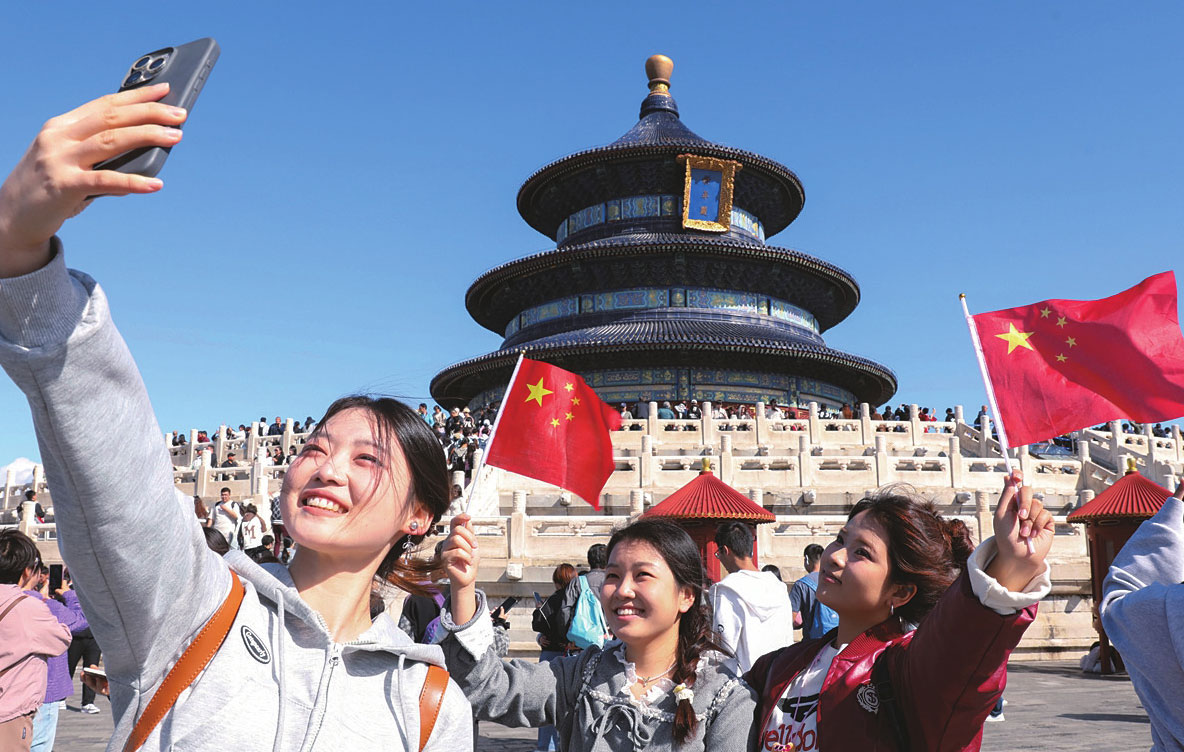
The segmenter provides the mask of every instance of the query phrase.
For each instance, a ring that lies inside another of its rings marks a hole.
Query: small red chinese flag
[[[1134,287],[1116,295],[1096,301],[1055,300],[973,316],[998,403],[1000,416],[1012,445],[1019,446],[1046,440],[1064,433],[1122,417],[1144,424],[1184,416],[1184,340],[1178,323],[1175,275],[1169,271],[1150,277]]]
[[[514,382],[509,385],[502,402],[497,431],[489,447],[485,463],[564,488],[599,509],[599,495],[614,468],[610,432],[620,427],[621,416],[601,400],[580,376],[543,362],[523,358]]]

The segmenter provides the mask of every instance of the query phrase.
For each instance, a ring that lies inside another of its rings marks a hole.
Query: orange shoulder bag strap
[[[419,700],[420,727],[419,752],[423,752],[432,733],[443,703],[445,693],[449,680],[449,673],[441,667],[434,665],[429,665]]]
[[[181,692],[191,684],[217,653],[234,622],[245,593],[245,588],[236,573],[231,569],[232,583],[229,595],[168,673],[137,722],[123,748],[123,752],[132,752],[141,746],[175,703]]]

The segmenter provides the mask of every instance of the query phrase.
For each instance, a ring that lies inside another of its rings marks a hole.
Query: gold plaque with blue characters
[[[730,229],[734,178],[735,174],[742,166],[739,162],[685,154],[678,157],[680,162],[684,162],[686,167],[682,219],[683,228],[714,232],[726,232]]]

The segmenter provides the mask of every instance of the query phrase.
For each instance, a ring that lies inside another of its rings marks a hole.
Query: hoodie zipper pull
[[[340,659],[342,652],[342,648],[339,644],[335,643],[331,646],[330,666],[335,667],[340,663]]]

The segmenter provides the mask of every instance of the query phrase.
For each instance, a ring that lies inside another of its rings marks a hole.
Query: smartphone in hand
[[[496,610],[501,610],[503,614],[507,614],[512,607],[519,601],[519,597],[512,596],[505,599],[500,606]]]
[[[139,56],[124,76],[119,92],[165,82],[170,83],[170,91],[160,102],[169,105],[178,106],[191,111],[220,53],[219,45],[211,38],[204,38],[176,47],[167,47]],[[150,177],[156,176],[163,167],[171,148],[154,146],[136,149],[96,165],[92,169],[107,169]]]

